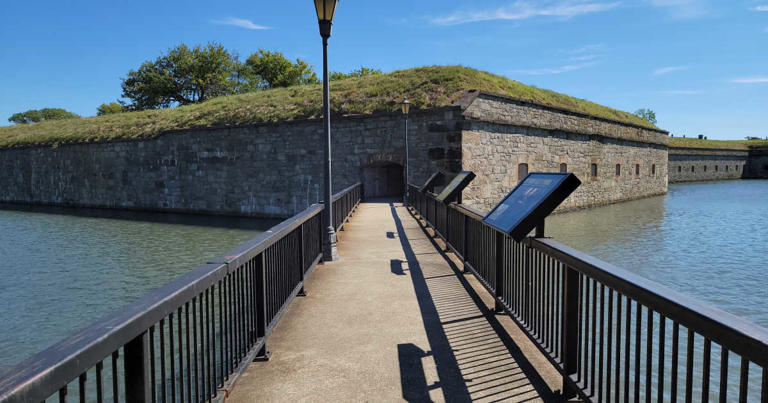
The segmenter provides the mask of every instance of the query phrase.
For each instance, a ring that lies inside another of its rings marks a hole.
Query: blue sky
[[[656,110],[660,126],[676,135],[706,134],[709,138],[741,139],[747,136],[768,137],[768,0],[419,0],[382,2],[341,0],[331,40],[331,70],[348,71],[362,65],[389,71],[421,65],[462,64],[628,111],[646,107]],[[129,71],[180,42],[192,45],[216,41],[245,57],[259,48],[281,51],[291,58],[304,58],[319,69],[321,65],[321,48],[312,1],[173,1],[117,0],[105,1],[10,1],[4,3],[0,18],[0,125],[13,113],[33,108],[62,107],[88,117],[95,114],[97,105],[120,98],[120,79]]]

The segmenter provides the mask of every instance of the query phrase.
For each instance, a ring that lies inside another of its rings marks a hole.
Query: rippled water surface
[[[571,246],[737,315],[745,317],[768,328],[768,181],[749,181],[745,180],[671,185],[668,195],[553,216],[547,220],[547,235]]]
[[[211,258],[256,235],[275,222],[198,216],[130,213],[113,213],[98,211],[70,210],[38,209],[34,211],[0,210],[0,345],[0,371],[57,341],[108,313],[136,299]]]

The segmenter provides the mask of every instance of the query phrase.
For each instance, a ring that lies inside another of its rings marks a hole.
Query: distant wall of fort
[[[758,179],[768,179],[768,149],[753,149],[755,150],[750,150],[748,160],[746,167],[746,177]]]
[[[669,148],[669,179],[671,183],[680,182],[738,179],[749,177],[749,150],[743,150],[677,148]]]

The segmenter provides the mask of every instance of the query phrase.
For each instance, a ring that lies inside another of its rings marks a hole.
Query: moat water
[[[39,351],[114,310],[137,299],[152,290],[259,233],[275,223],[271,221],[186,215],[113,212],[101,210],[44,209],[16,210],[0,209],[0,345],[0,374],[10,366]]]
[[[74,216],[71,210],[41,209],[36,211],[0,210],[0,350],[0,371],[36,352],[196,266],[257,234],[276,222],[160,214],[117,213],[91,210]],[[671,185],[667,195],[553,216],[547,220],[547,235],[578,249],[768,328],[768,258],[768,181],[725,181]]]
[[[746,318],[768,328],[768,251],[768,180],[737,180],[669,185],[668,195],[621,203],[593,209],[555,215],[547,220],[547,235],[570,246],[729,312]]]

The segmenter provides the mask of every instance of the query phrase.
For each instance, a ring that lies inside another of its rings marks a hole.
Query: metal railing
[[[673,401],[753,401],[768,402],[768,330],[634,274],[580,252],[551,239],[530,237],[519,243],[482,222],[482,212],[456,204],[445,206],[432,195],[419,192],[418,187],[410,186],[409,192],[410,205],[435,231],[495,298],[498,310],[506,312],[520,327],[563,376],[564,397],[578,396],[588,401],[608,402]]]
[[[81,401],[173,402],[221,400],[239,374],[253,359],[268,358],[265,342],[292,299],[303,293],[304,279],[322,258],[321,204],[313,206],[237,247],[225,255],[195,269],[17,365],[0,382],[0,402],[38,402],[50,399],[64,402],[69,397]],[[340,230],[360,200],[361,184],[356,184],[334,196],[335,227]]]

